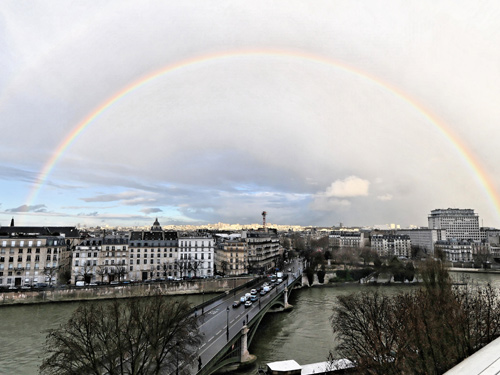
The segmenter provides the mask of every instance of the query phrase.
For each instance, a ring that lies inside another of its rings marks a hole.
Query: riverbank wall
[[[66,288],[48,288],[42,291],[35,291],[23,290],[12,292],[0,292],[0,307],[3,306],[65,302],[138,297],[146,296],[152,292],[159,290],[168,295],[179,295],[211,293],[223,293],[229,290],[239,287],[254,279],[251,277],[244,277],[240,278],[204,279],[197,280],[168,282],[162,282],[143,284],[112,285],[100,286],[90,286]]]

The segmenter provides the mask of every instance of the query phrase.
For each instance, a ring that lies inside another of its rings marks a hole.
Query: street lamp
[[[226,310],[227,312],[227,342],[229,339],[229,310],[230,312],[229,305]]]
[[[176,375],[179,375],[179,363],[178,354],[179,348],[179,344],[180,343],[176,342]]]

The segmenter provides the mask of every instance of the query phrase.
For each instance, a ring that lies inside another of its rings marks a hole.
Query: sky
[[[0,10],[0,225],[9,225],[12,217],[18,225],[149,226],[157,216],[161,224],[258,223],[265,209],[270,224],[363,226],[390,223],[425,226],[431,210],[439,208],[473,208],[484,226],[500,227],[500,147],[500,105],[500,2],[494,1],[336,1],[212,1],[208,0],[156,1],[3,1]]]

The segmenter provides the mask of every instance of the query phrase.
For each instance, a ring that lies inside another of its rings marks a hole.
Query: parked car
[[[234,301],[232,307],[235,308],[239,307],[241,305],[241,301],[239,299],[238,301]]]
[[[252,303],[249,299],[247,302],[246,300],[244,307],[245,305],[245,308],[251,307],[252,305]]]

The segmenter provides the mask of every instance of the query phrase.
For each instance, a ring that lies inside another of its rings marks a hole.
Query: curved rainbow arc
[[[496,209],[496,213],[500,216],[500,199],[495,190],[493,184],[477,159],[470,151],[462,140],[457,137],[444,123],[417,101],[404,92],[386,82],[363,71],[332,59],[300,51],[280,50],[260,50],[244,50],[228,51],[198,56],[170,64],[131,83],[100,105],[77,125],[59,145],[52,155],[42,168],[27,199],[27,206],[32,203],[56,164],[58,160],[71,144],[91,123],[116,102],[123,98],[135,90],[157,78],[174,71],[214,60],[256,56],[271,57],[283,57],[295,59],[301,59],[331,66],[367,80],[383,88],[404,101],[419,112],[430,124],[434,125],[445,138],[450,141],[463,160],[473,173]]]

